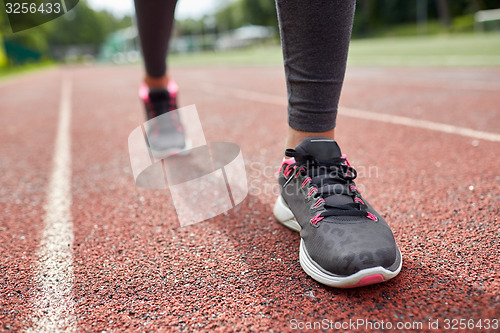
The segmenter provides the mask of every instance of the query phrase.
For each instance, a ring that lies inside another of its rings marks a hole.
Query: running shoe
[[[274,206],[274,214],[278,221],[289,228],[300,233],[301,238],[299,254],[300,263],[305,272],[315,280],[328,286],[346,288],[363,286],[386,281],[396,276],[400,271],[402,264],[401,255],[391,230],[386,222],[361,195],[354,182],[357,174],[355,169],[351,166],[335,141],[327,138],[316,137],[304,139],[295,149],[286,149],[288,159],[284,159],[279,172],[279,182],[281,193]]]
[[[145,125],[147,136],[147,141],[152,154],[156,158],[163,158],[181,153],[187,149],[185,133],[184,128],[180,120],[177,104],[178,85],[173,81],[169,81],[168,89],[157,89],[149,90],[145,83],[142,84],[139,91],[139,95],[145,106],[146,114],[148,120]]]

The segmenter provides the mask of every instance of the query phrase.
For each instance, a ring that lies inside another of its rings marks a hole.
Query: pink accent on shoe
[[[367,212],[367,216],[365,216],[369,219],[370,219],[374,221],[378,221],[378,218],[369,212]]]
[[[346,163],[347,166],[351,167],[351,166],[348,160],[347,159],[345,154],[342,154],[341,157],[341,159],[344,159]]]
[[[292,171],[292,167],[291,169],[289,164],[285,169],[284,171],[284,175],[287,179],[289,175]]]
[[[311,223],[314,225],[318,225],[316,224],[324,218],[325,217],[321,217],[319,213],[318,215],[316,215],[312,220],[311,218]]]
[[[355,185],[351,185],[350,188],[351,191],[353,191],[353,190],[359,193],[359,191]]]
[[[314,187],[312,188],[311,189],[308,194],[308,199],[313,193],[319,191]]]
[[[305,168],[303,167],[302,166],[296,174],[295,177],[298,177],[301,171],[304,170],[305,172]]]
[[[287,168],[282,172],[286,173],[288,169],[291,164],[295,163],[295,159],[293,158],[287,158],[289,159],[284,158],[279,168],[278,172],[280,172],[286,164]]]
[[[169,80],[167,87],[167,89],[171,98],[173,99],[177,98],[178,90],[178,86],[175,81],[171,80]]]
[[[171,80],[169,80],[167,87],[167,91],[169,92],[169,96],[173,99],[175,100],[177,98],[178,90],[178,86],[175,81]],[[142,100],[146,103],[149,102],[149,88],[145,82],[142,82],[139,89],[139,95]]]
[[[356,202],[360,203],[364,205],[365,204],[363,200],[357,197],[355,199],[354,197],[354,202]]]
[[[362,278],[357,284],[351,286],[343,287],[344,288],[352,288],[370,285],[378,283],[385,282],[386,281],[382,275],[381,274],[377,274],[375,275],[367,276]]]
[[[142,82],[139,89],[139,96],[144,103],[149,103],[149,89],[145,82]]]
[[[292,170],[290,167],[294,162],[295,164],[295,160],[294,158],[290,158],[288,159],[284,158],[282,162],[278,171],[278,173],[282,170],[285,165],[287,166],[283,172],[283,173],[285,177],[288,177]]]
[[[307,177],[303,182],[301,186],[304,187],[305,187],[305,185],[309,182],[313,180],[309,177]]]
[[[322,204],[323,203],[325,203],[325,200],[322,198],[320,198],[314,205],[313,207],[315,208]]]

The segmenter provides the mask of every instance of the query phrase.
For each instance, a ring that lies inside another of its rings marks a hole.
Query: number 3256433
[[[11,3],[5,3],[6,9],[6,14],[29,14],[27,13],[36,14],[36,13],[47,14],[55,13],[57,14],[61,12],[61,3],[43,3],[39,4],[33,3],[21,3],[17,2]]]

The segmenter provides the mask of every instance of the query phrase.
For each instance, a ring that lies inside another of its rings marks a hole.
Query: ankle
[[[307,132],[301,131],[288,127],[288,130],[286,142],[286,149],[293,149],[306,138],[311,137],[323,137],[327,138],[334,139],[334,135],[335,131],[334,129],[324,132]]]
[[[144,80],[145,84],[147,85],[150,90],[153,89],[160,89],[162,88],[167,89],[169,80],[168,76],[166,74],[161,77],[152,77],[147,74],[146,73]]]

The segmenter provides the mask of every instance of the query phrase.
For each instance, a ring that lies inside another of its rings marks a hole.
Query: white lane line
[[[342,107],[340,115],[351,117],[388,123],[429,130],[458,135],[473,138],[496,142],[500,142],[500,134],[476,130],[468,128],[456,126],[452,125],[407,117],[381,113],[361,110],[357,109]]]
[[[53,169],[47,193],[44,220],[44,228],[41,241],[37,251],[38,259],[35,269],[35,279],[39,291],[35,298],[35,313],[33,317],[33,327],[29,332],[62,332],[75,331],[74,303],[72,298],[73,278],[73,257],[72,253],[73,241],[73,227],[71,213],[71,140],[70,131],[71,109],[71,83],[70,79],[65,79],[62,84],[58,126],[53,161]]]
[[[440,132],[450,134],[496,142],[500,142],[500,134],[496,133],[481,131],[463,127],[442,123],[389,114],[344,107],[339,107],[339,115],[343,116],[394,124]],[[233,97],[245,100],[282,106],[286,106],[287,102],[286,98],[282,96],[269,94],[224,86],[224,90],[228,90],[228,93],[221,92],[220,86],[209,84],[203,84],[202,89],[212,94],[216,93],[224,95],[229,95]]]

